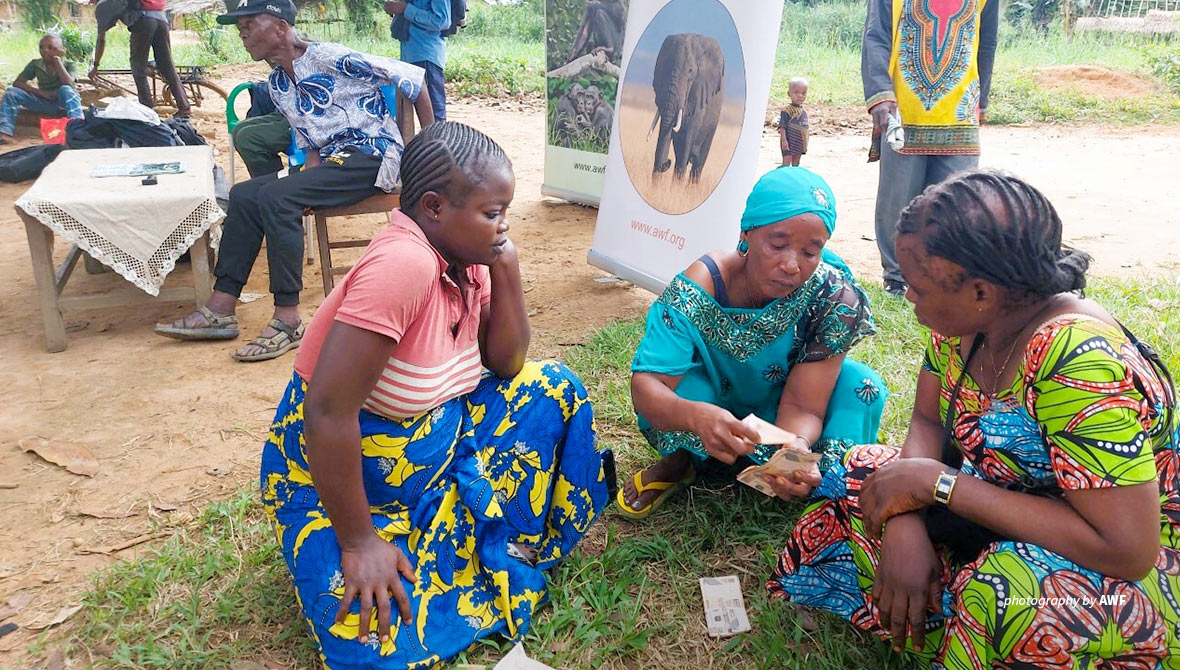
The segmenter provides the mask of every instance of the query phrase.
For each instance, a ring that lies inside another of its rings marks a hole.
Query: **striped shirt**
[[[360,259],[317,310],[303,338],[295,363],[296,372],[305,380],[311,380],[323,342],[334,321],[379,333],[398,342],[364,405],[365,410],[396,420],[415,416],[474,390],[482,373],[478,339],[481,307],[491,300],[488,267],[473,266],[466,268],[467,286],[462,290],[446,275],[447,261],[432,247],[416,224],[398,210],[392,211],[389,225],[374,238]]]

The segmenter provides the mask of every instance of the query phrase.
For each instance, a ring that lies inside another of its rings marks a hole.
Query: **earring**
[[[738,254],[742,257],[746,257],[748,254],[749,247],[747,242],[745,240],[741,240],[737,246]]]

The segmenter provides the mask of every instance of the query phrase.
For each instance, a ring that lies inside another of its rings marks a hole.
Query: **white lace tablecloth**
[[[30,189],[15,202],[19,208],[154,297],[179,258],[203,234],[209,230],[211,246],[216,249],[224,214],[215,201],[212,152],[208,146],[65,150],[43,172]],[[142,177],[90,177],[95,167],[106,165],[167,162],[184,162],[185,173],[157,175],[157,185],[142,185]]]

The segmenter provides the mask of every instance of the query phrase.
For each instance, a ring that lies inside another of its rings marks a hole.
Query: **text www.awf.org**
[[[674,246],[679,250],[683,250],[685,239],[683,236],[676,235],[672,233],[671,228],[666,228],[662,229],[653,227],[648,224],[643,223],[636,220],[632,220],[631,225],[632,229],[660,240],[665,241]]]
[[[1098,606],[1124,605],[1128,599],[1127,594],[1102,594],[1098,598],[1088,597],[1011,597],[1004,599],[1003,604],[1007,606],[1019,606],[1036,608],[1053,607],[1076,608],[1090,608]]]

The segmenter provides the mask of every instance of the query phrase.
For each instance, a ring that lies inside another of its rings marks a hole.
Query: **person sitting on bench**
[[[391,86],[413,103],[423,128],[434,122],[422,69],[397,60],[359,54],[339,44],[304,42],[293,29],[296,11],[292,0],[249,0],[234,11],[217,18],[221,24],[237,24],[244,46],[254,60],[267,60],[275,65],[268,81],[271,98],[295,131],[296,145],[307,155],[304,170],[287,175],[282,172],[255,177],[232,188],[216,266],[214,292],[209,301],[184,319],[156,326],[156,333],[181,340],[232,339],[239,335],[235,306],[265,239],[274,307],[273,318],[259,336],[232,354],[236,361],[270,360],[298,346],[304,331],[298,309],[305,238],[301,219],[305,209],[346,206],[397,187],[403,145],[394,110],[387,106],[383,88]]]

